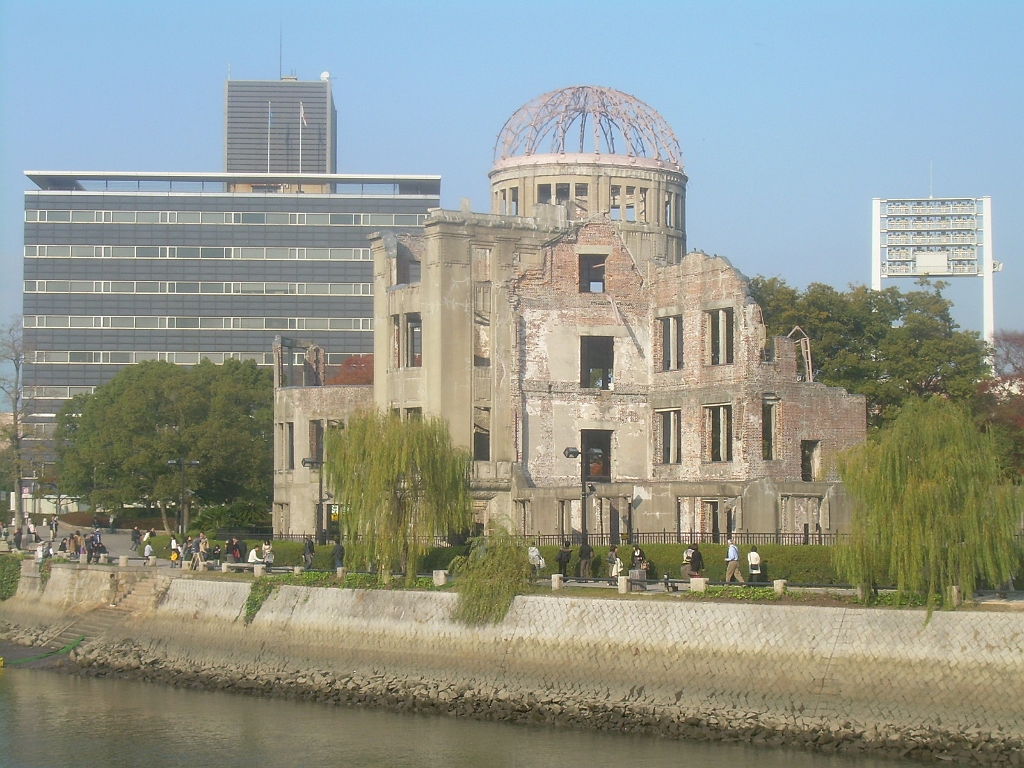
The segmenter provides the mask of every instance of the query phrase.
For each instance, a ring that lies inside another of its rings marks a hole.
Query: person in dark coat
[[[568,564],[571,559],[571,550],[569,540],[564,540],[562,546],[559,550],[556,556],[556,561],[558,564],[560,574],[564,577],[567,575]]]
[[[692,551],[690,563],[690,577],[701,577],[701,573],[704,568],[703,556],[699,549],[699,545],[695,542],[692,546]]]
[[[303,553],[304,567],[308,570],[312,568],[314,553],[315,555],[315,549],[313,541],[311,537],[307,536],[303,545]]]

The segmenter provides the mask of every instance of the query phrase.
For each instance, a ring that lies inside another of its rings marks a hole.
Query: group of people
[[[685,549],[681,566],[681,577],[684,582],[701,575],[705,568],[704,558],[698,543],[694,542]],[[747,582],[740,567],[740,549],[730,537],[725,559],[726,565],[725,582]],[[593,547],[585,541],[578,547],[578,574],[581,579],[592,578]],[[763,566],[756,546],[752,546],[746,557],[748,574],[751,582],[760,582],[763,576]],[[564,540],[555,557],[559,574],[566,578],[573,553],[570,541]],[[646,571],[651,567],[646,554],[639,545],[633,545],[629,560],[629,571]],[[619,548],[612,545],[607,556],[608,574],[613,580],[624,572],[625,566],[619,556]],[[536,545],[528,548],[528,558],[536,576],[547,566]]]

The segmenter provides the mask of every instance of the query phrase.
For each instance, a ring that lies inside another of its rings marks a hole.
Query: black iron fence
[[[694,533],[668,531],[656,532],[643,532],[635,531],[630,534],[623,534],[616,536],[606,533],[602,534],[588,533],[585,539],[594,546],[629,545],[708,543],[726,543],[730,536],[737,545],[761,545],[768,544],[791,545],[833,545],[845,538],[848,534],[822,533],[745,533],[735,532],[731,534],[710,532]],[[582,543],[583,535],[577,532],[564,536],[552,534],[535,535],[526,537],[529,541],[534,542],[539,546],[559,546],[567,539],[573,546]]]

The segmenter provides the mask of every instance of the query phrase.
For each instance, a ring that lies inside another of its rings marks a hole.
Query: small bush
[[[265,577],[261,577],[253,580],[244,608],[243,621],[246,625],[251,624],[263,604],[280,585],[280,583],[270,578]]]
[[[0,601],[9,599],[16,594],[20,575],[20,569],[21,557],[14,555],[0,555]]]

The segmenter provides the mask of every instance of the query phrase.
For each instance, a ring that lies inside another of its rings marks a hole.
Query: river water
[[[179,766],[190,768],[275,768],[287,766],[346,768],[555,768],[626,766],[633,768],[876,768],[895,765],[892,761],[869,758],[827,757],[788,750],[666,740],[658,737],[583,732],[323,705],[226,693],[183,690],[139,682],[71,677],[48,671],[9,668],[0,672],[0,768]]]

